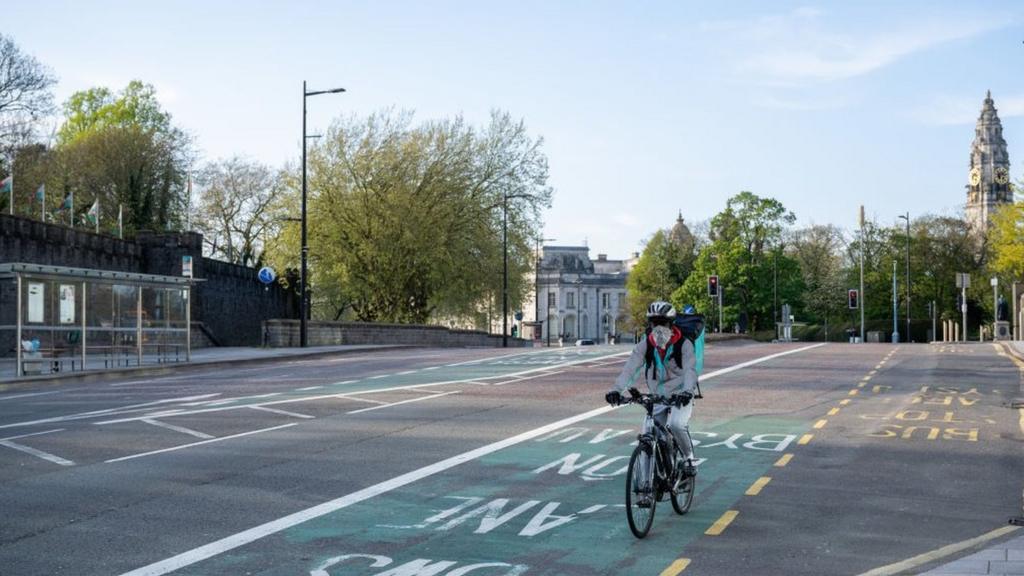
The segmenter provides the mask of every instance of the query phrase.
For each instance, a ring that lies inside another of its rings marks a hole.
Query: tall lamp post
[[[306,347],[308,343],[307,334],[307,319],[309,308],[309,297],[307,289],[307,263],[309,250],[307,240],[307,144],[308,137],[306,133],[307,121],[307,112],[306,99],[311,96],[325,94],[345,92],[344,88],[315,91],[308,91],[306,81],[303,81],[302,146],[301,222],[301,257],[300,280],[300,347]]]
[[[905,340],[908,342],[912,341],[911,336],[911,295],[910,272],[910,214],[909,210],[905,215],[901,214],[898,218],[906,220],[906,302],[907,308],[906,327]]]

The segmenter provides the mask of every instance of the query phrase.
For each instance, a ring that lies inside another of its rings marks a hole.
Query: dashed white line
[[[405,371],[395,374],[399,376],[405,375],[408,375],[413,374],[417,372],[417,370],[407,370],[409,371]]]
[[[307,391],[316,390],[324,388],[324,386],[307,386],[309,387],[298,388],[297,391]]]
[[[282,429],[297,425],[297,423],[291,423],[273,427],[222,437],[215,438],[198,442],[133,455],[106,460],[105,463],[114,463],[144,457],[174,451],[221,441]]]
[[[389,375],[385,374],[380,374],[382,375],[378,375],[370,377],[369,379],[372,380],[380,379],[385,378]]]
[[[146,418],[140,420],[143,422],[155,426],[182,433],[196,437],[206,439],[216,438],[209,434],[183,427],[165,423],[151,418]]]

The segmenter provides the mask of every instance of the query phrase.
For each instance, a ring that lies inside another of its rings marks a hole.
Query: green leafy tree
[[[648,240],[640,257],[627,278],[627,304],[629,317],[633,327],[643,327],[646,322],[646,309],[650,302],[662,299],[669,299],[672,294],[681,287],[693,270],[696,255],[694,237],[686,227],[680,217],[674,227],[669,230],[659,230]]]
[[[828,326],[830,320],[839,320],[847,306],[845,272],[843,265],[843,251],[845,243],[842,231],[833,225],[816,225],[796,232],[793,236],[789,251],[799,266],[805,288],[802,298],[809,321],[822,323]]]
[[[506,113],[494,113],[488,126],[476,130],[460,118],[413,125],[411,114],[386,112],[363,119],[336,121],[322,142],[312,149],[309,160],[310,254],[315,303],[321,291],[329,292],[332,304],[348,307],[358,320],[421,323],[429,320],[454,319],[482,324],[502,306],[502,209],[507,206],[509,259],[510,311],[517,310],[530,286],[526,273],[531,269],[531,231],[538,229],[540,210],[550,203],[551,192],[547,185],[547,162],[540,148],[543,141],[529,136],[522,122],[514,122]],[[280,269],[297,267],[297,249],[272,250],[269,257]],[[295,245],[296,227],[285,226],[281,235]],[[329,316],[341,317],[338,307],[333,307]],[[298,178],[288,179],[293,187]]]
[[[729,199],[726,208],[712,219],[710,227],[710,242],[702,248],[696,260],[694,272],[673,296],[673,301],[680,305],[705,303],[704,309],[711,312],[713,304],[707,295],[706,277],[717,273],[723,292],[723,316],[726,327],[745,319],[749,328],[756,330],[772,328],[776,283],[778,287],[778,304],[789,303],[799,309],[803,285],[798,263],[785,253],[783,231],[795,221],[795,216],[785,208],[781,202],[744,191]]]
[[[68,192],[74,192],[77,212],[83,212],[97,198],[107,223],[112,223],[119,205],[123,205],[125,229],[129,233],[141,229],[161,230],[182,228],[189,203],[187,195],[187,172],[194,155],[190,140],[184,132],[172,125],[170,115],[162,110],[152,86],[134,80],[121,92],[116,94],[105,88],[95,88],[73,94],[64,106],[64,121],[58,131],[55,168],[47,174],[47,201],[54,208]]]

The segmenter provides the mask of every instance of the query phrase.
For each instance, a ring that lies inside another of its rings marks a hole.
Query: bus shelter
[[[191,358],[190,305],[192,278],[20,263],[0,264],[0,347],[12,372],[18,377],[42,375],[70,371],[99,370],[173,362],[188,362]]]

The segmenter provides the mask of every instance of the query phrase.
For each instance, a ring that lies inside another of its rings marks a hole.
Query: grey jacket
[[[654,365],[647,371],[644,363],[649,341],[645,338],[636,345],[612,388],[622,394],[629,388],[634,386],[644,391],[640,384],[646,384],[648,391],[668,396],[674,393],[687,392],[694,393],[698,378],[696,370],[696,360],[694,346],[692,342],[685,338],[680,339],[675,345],[682,345],[682,367],[679,367],[669,354],[665,361],[667,375],[659,373],[655,375]],[[659,380],[663,380],[664,386],[663,390],[659,389]]]

